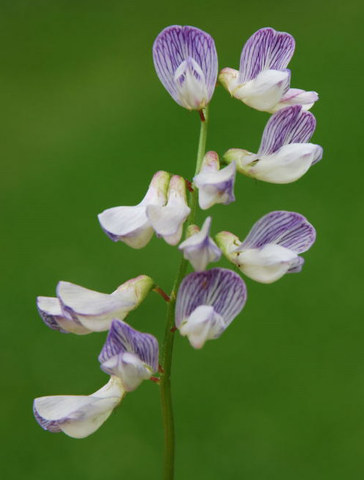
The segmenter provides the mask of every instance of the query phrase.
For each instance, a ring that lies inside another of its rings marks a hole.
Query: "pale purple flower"
[[[189,260],[195,270],[200,271],[205,270],[207,266],[210,262],[215,262],[219,260],[221,256],[221,252],[214,241],[210,238],[211,217],[207,217],[200,231],[193,234],[180,244],[178,248],[182,251],[185,259]]]
[[[93,332],[109,330],[112,319],[116,318],[122,320],[143,301],[154,285],[153,281],[149,276],[141,275],[126,282],[111,294],[106,294],[91,290],[69,282],[60,281],[57,286],[57,297],[37,297],[37,304],[38,310],[44,322],[51,328],[65,333],[86,334]]]
[[[117,320],[113,320],[107,339],[99,356],[101,367],[106,373],[119,377],[124,389],[129,392],[136,389],[143,380],[150,379],[153,373],[158,370],[158,361],[159,351],[157,339],[152,335],[140,332],[134,329],[124,322]]]
[[[314,227],[301,215],[295,212],[279,211],[273,211],[266,215],[256,222],[243,242],[235,235],[229,232],[220,232],[216,237],[216,241],[226,257],[240,269],[247,276],[261,283],[271,283],[281,278],[284,274],[300,272],[304,261],[299,255],[309,249],[315,241],[316,235]]]
[[[294,38],[288,33],[276,31],[272,28],[262,28],[253,34],[248,40],[244,46],[241,54],[239,71],[229,68],[223,69],[219,76],[220,83],[236,98],[255,109],[272,113],[288,105],[299,104],[307,111],[318,99],[317,92],[308,92],[298,89],[290,89],[290,71],[286,68],[293,55],[295,47]]]
[[[165,241],[171,245],[175,245],[180,241],[182,234],[183,224],[192,210],[188,207],[186,197],[186,187],[185,180],[181,177],[175,174],[170,180],[168,192],[168,200],[166,206],[154,205],[149,205],[146,210],[147,216],[153,228],[158,236],[163,237]]]
[[[133,248],[139,249],[144,247],[151,239],[153,235],[153,228],[146,214],[147,207],[151,205],[164,206],[167,200],[166,195],[170,176],[167,172],[159,171],[153,177],[147,192],[145,196],[141,202],[134,206],[121,206],[108,209],[99,214],[98,217],[101,226],[107,235],[114,241],[121,241]]]
[[[216,268],[203,272],[196,272],[186,276],[182,282],[178,291],[176,305],[176,325],[182,336],[187,336],[192,346],[197,349],[201,348],[208,339],[215,339],[219,337],[244,307],[247,296],[246,286],[241,277],[229,269]]]
[[[175,101],[181,106],[190,110],[201,110],[210,102],[216,83],[218,66],[216,49],[213,38],[205,32],[195,27],[174,25],[166,28],[157,36],[153,46],[153,56],[155,68],[158,76],[163,85]]]
[[[216,204],[229,204],[235,200],[234,191],[233,193],[236,171],[235,162],[220,170],[220,164],[218,155],[216,152],[210,151],[205,154],[199,174],[195,176],[193,180],[198,189],[199,199],[199,207],[204,210],[209,208]]]
[[[301,106],[295,105],[281,110],[271,116],[264,130],[260,146],[257,154],[241,149],[230,149],[225,153],[224,158],[228,163],[235,162],[237,170],[246,175],[266,182],[283,184],[294,182],[305,174],[311,166],[319,161],[322,157],[323,149],[319,145],[308,143],[314,132],[316,125],[315,117],[309,112],[304,111]]]
[[[91,395],[63,395],[39,397],[34,400],[33,407],[33,411],[36,419],[42,428],[51,432],[63,432],[69,436],[75,438],[83,438],[88,436],[95,432],[107,419],[111,414],[114,408],[119,404],[126,393],[119,378],[115,377],[111,377],[108,383],[103,387]]]

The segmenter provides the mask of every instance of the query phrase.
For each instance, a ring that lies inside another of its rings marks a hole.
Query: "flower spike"
[[[290,89],[290,72],[286,68],[293,55],[295,47],[294,38],[288,33],[276,31],[272,28],[262,28],[253,34],[244,45],[240,60],[240,67],[239,71],[229,68],[223,69],[219,76],[219,81],[229,92],[233,96],[249,106],[258,110],[272,113],[288,105],[299,104],[307,111],[318,98],[317,92],[307,92],[297,89]]]
[[[151,239],[153,235],[153,229],[149,220],[146,214],[146,210],[149,205],[156,205],[161,206],[165,205],[167,199],[166,194],[170,176],[167,172],[159,171],[153,177],[147,192],[145,196],[141,202],[135,206],[126,206],[114,207],[106,210],[99,214],[98,218],[102,228],[109,237],[114,241],[121,241],[133,248],[138,249],[143,248]]]
[[[186,276],[182,282],[177,295],[176,310],[176,325],[182,336],[187,336],[192,346],[197,349],[201,348],[208,339],[218,338],[243,308],[246,302],[247,294],[245,283],[236,273],[230,270],[219,268],[215,268],[204,272],[196,272]]]
[[[208,105],[215,89],[218,67],[216,50],[213,38],[205,32],[195,27],[174,25],[166,28],[157,36],[153,46],[153,58],[156,71],[159,78],[163,85],[175,101],[184,108],[191,110],[200,110]]]
[[[205,210],[218,203],[226,205],[236,200],[233,192],[236,170],[235,162],[220,170],[220,164],[218,154],[215,152],[210,151],[205,154],[199,174],[195,176],[193,180],[199,191],[199,204],[201,209]]]
[[[163,237],[165,241],[171,245],[175,245],[180,241],[182,234],[183,224],[190,213],[191,209],[188,207],[186,197],[186,184],[184,179],[178,175],[174,175],[170,180],[168,194],[168,201],[165,206],[153,205],[148,205],[146,212],[149,220],[157,235]]]
[[[158,363],[159,349],[157,340],[153,335],[142,333],[134,329],[127,324],[118,320],[113,320],[107,339],[99,356],[101,367],[106,373],[119,377],[124,388],[128,392],[136,389],[140,384],[144,380],[150,379],[154,372],[158,372]]]
[[[111,414],[113,410],[121,401],[126,393],[120,381],[117,377],[111,377],[108,383],[103,387],[94,393],[88,396],[80,395],[64,395],[41,397],[35,399],[33,405],[34,414],[37,421],[43,429],[53,432],[63,432],[67,435],[74,438],[83,438],[88,436],[95,432],[107,419]]]
[[[191,231],[195,231],[192,235],[179,245],[179,250],[182,250],[185,258],[190,261],[193,267],[196,271],[202,271],[206,269],[207,265],[211,262],[215,262],[219,260],[221,256],[221,252],[213,240],[209,236],[211,224],[211,217],[208,217],[203,224],[201,231],[196,231],[196,228],[189,230]]]
[[[304,111],[300,105],[285,108],[272,115],[267,123],[263,133],[261,144],[257,154],[252,153],[242,149],[230,149],[225,153],[224,158],[228,163],[235,162],[238,171],[246,175],[266,182],[282,184],[294,182],[303,176],[309,168],[321,159],[323,151],[321,146],[312,143],[308,143],[314,132],[316,125],[315,117],[309,112]]]
[[[279,279],[286,273],[295,273],[301,271],[304,261],[298,254],[305,252],[311,247],[315,240],[316,234],[314,227],[301,215],[294,212],[274,211],[261,218],[252,228],[245,240],[241,242],[238,237],[229,232],[220,232],[216,237],[217,243],[228,260],[235,264],[245,275],[261,283],[272,283]]]
[[[153,287],[154,283],[152,279],[145,275],[141,275],[126,282],[120,286],[112,294],[106,294],[95,291],[67,282],[60,281],[57,286],[57,298],[47,297],[38,297],[37,302],[38,309],[41,316],[44,321],[50,328],[61,331],[63,333],[87,334],[93,332],[105,331],[109,329],[113,318],[123,319],[142,302]]]

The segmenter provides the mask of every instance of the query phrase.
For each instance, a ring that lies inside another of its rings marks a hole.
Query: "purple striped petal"
[[[271,28],[263,28],[254,33],[248,40],[243,48],[240,60],[239,83],[244,83],[257,77],[258,74],[264,70],[282,70],[286,68],[294,52],[295,46],[294,38],[290,34],[283,32],[278,32]]]
[[[107,339],[99,356],[99,360],[101,364],[105,363],[110,358],[120,354],[129,353],[135,354],[141,361],[150,366],[151,369],[155,372],[158,368],[158,361],[159,351],[158,342],[154,336],[149,334],[139,332],[120,320],[113,320]]]
[[[254,225],[238,250],[244,250],[252,248],[262,248],[268,244],[276,244],[291,250],[298,254],[306,251],[311,247],[315,240],[316,236],[316,232],[313,226],[301,215],[295,212],[281,211],[273,211],[263,217],[257,222]]]
[[[214,91],[217,77],[217,54],[213,38],[205,32],[195,27],[174,25],[166,28],[157,36],[153,46],[153,58],[156,71],[159,78],[163,85],[178,104],[187,108],[194,109],[199,109],[204,107],[210,100]],[[196,82],[200,83],[206,90],[206,99],[200,98],[201,104],[195,107],[191,105],[187,106],[181,94],[181,87],[187,75],[191,75],[191,79],[195,78]]]
[[[259,156],[272,154],[278,150],[284,145],[294,143],[307,143],[313,135],[316,125],[316,121],[314,116],[310,112],[304,111],[300,105],[295,105],[280,110],[271,116],[264,130],[260,147],[258,153]]]
[[[241,277],[231,270],[219,268],[215,268],[210,270],[202,272],[197,272],[187,275],[182,282],[178,292],[176,306],[176,326],[180,327],[183,322],[200,306],[212,306],[216,314],[220,315],[223,319],[226,327],[231,323],[234,318],[238,315],[245,305],[247,293],[245,284]]]

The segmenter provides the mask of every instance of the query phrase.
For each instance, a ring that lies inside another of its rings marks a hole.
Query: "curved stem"
[[[161,364],[163,371],[160,384],[162,417],[164,432],[165,447],[164,452],[164,465],[163,480],[172,480],[174,476],[174,460],[175,442],[174,425],[171,390],[171,373],[173,349],[174,337],[174,314],[177,291],[186,273],[188,263],[186,259],[182,258],[178,269],[167,310],[167,319],[164,338],[161,348]],[[201,121],[200,133],[196,165],[195,175],[200,171],[206,147],[208,120],[207,107],[203,112],[205,121]],[[188,225],[194,224],[197,208],[197,203],[198,197],[196,189],[190,194],[190,204],[191,212],[188,221]]]

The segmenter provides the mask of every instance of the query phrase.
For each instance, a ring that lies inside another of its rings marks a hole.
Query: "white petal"
[[[129,392],[134,390],[145,380],[149,380],[153,373],[152,369],[135,354],[126,351],[125,353],[113,356],[101,364],[104,371],[112,371],[114,376],[115,375],[119,377],[125,390]]]
[[[281,99],[289,81],[289,72],[285,71],[271,70],[264,70],[256,78],[236,87],[233,92],[233,96],[251,107],[261,111],[270,111]]]
[[[192,346],[197,349],[201,349],[207,340],[217,338],[222,334],[226,327],[222,316],[215,312],[213,306],[201,305],[196,308],[185,322],[181,325],[179,329],[182,336],[187,336]]]
[[[279,110],[288,106],[295,105],[302,105],[303,110],[309,110],[319,98],[317,92],[311,91],[306,91],[299,89],[292,88],[287,91],[281,99],[279,103],[274,106],[270,111],[270,113],[274,113]]]
[[[240,270],[246,275],[256,281],[263,283],[272,283],[280,278],[293,266],[297,264],[297,259],[298,257],[296,253],[282,246],[273,244],[269,244],[261,249],[249,249],[239,251],[236,258],[236,262]]]
[[[163,237],[168,244],[175,245],[181,240],[183,224],[191,211],[187,204],[186,197],[186,193],[185,180],[181,177],[176,175],[171,178],[168,195],[168,201],[166,206],[151,205],[147,207],[147,216],[152,226],[158,235]]]
[[[316,163],[322,156],[322,147],[308,143],[300,144],[294,143],[285,145],[273,154],[261,157],[251,165],[246,165],[245,173],[250,176],[268,182],[282,184],[289,183],[297,180],[305,174],[313,163]]]
[[[67,282],[59,282],[57,289],[57,295],[62,305],[63,310],[67,312],[70,316],[80,322],[83,326],[91,331],[104,331],[109,329],[113,318],[121,319],[125,318],[129,311],[133,309],[135,306],[129,297],[130,293],[125,294],[121,290],[121,293],[111,295],[98,292]]]
[[[37,420],[43,428],[54,432],[61,431],[74,438],[84,438],[91,434],[101,426],[110,415],[115,407],[119,404],[125,393],[120,381],[117,377],[111,377],[109,383],[93,394],[88,396],[55,396],[41,397],[34,400],[34,412]]]
[[[234,161],[231,164],[220,170],[214,169],[209,165],[201,169],[201,171],[193,180],[199,191],[199,202],[200,208],[204,210],[209,208],[216,204],[229,204],[235,200],[233,190],[235,179],[236,165]]]

